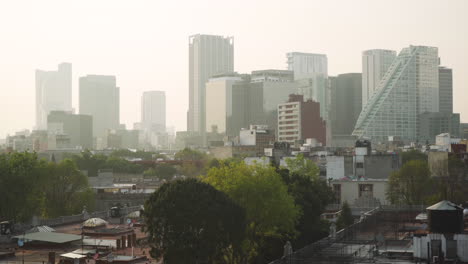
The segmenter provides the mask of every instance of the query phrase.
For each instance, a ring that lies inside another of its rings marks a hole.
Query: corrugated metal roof
[[[446,211],[447,210],[463,210],[463,208],[449,201],[445,200],[442,201],[431,206],[425,209],[430,210],[442,210]]]
[[[77,235],[61,233],[51,232],[38,232],[34,233],[30,233],[23,235],[15,236],[15,238],[19,239],[23,239],[33,241],[38,241],[54,243],[63,244],[61,243],[66,243],[74,241],[77,241],[81,239],[81,236]]]

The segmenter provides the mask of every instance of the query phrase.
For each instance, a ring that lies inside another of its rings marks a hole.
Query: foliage
[[[136,164],[129,161],[116,155],[107,156],[100,154],[94,154],[87,150],[78,155],[73,155],[72,158],[76,163],[79,169],[83,171],[87,171],[88,176],[93,177],[98,175],[99,170],[106,169],[110,169],[117,173],[127,173],[136,174],[143,173],[144,169],[143,165]]]
[[[204,153],[199,151],[188,148],[186,148],[176,153],[174,157],[177,160],[184,160],[199,161],[207,159],[207,154]]]
[[[65,160],[59,163],[48,163],[43,160],[39,160],[35,153],[28,153],[13,153],[0,155],[0,192],[3,196],[0,200],[0,215],[6,219],[23,222],[30,220],[32,216],[37,215],[48,217],[79,213],[85,205],[92,209],[94,198],[92,191],[88,187],[87,178],[77,170],[76,164],[70,160]]]
[[[423,204],[427,203],[429,198],[433,191],[432,188],[432,183],[427,162],[422,160],[411,160],[406,163],[403,166],[399,171],[392,173],[389,178],[387,191],[386,194],[389,201],[393,204],[409,204],[407,205]]]
[[[401,153],[402,159],[402,163],[403,165],[412,160],[415,160],[428,161],[428,158],[426,154],[418,150],[409,150],[411,151],[403,152]]]
[[[89,188],[87,177],[80,172],[75,164],[72,160],[66,159],[59,163],[49,163],[47,166],[47,183],[44,187],[45,195],[45,204],[44,215],[48,217],[56,217],[64,215],[70,215],[81,211],[85,205],[90,210],[93,206],[93,191]]]
[[[449,169],[443,173],[442,177],[438,177],[434,179],[436,187],[437,192],[432,196],[431,203],[437,202],[441,200],[449,200],[458,204],[465,203],[468,199],[468,195],[466,187],[465,180],[467,175],[468,169],[463,161],[459,158],[454,155],[449,155],[447,164]]]
[[[304,158],[303,154],[299,154],[294,158],[286,158],[287,169],[289,170],[291,174],[294,174],[314,180],[318,179],[319,175],[319,169],[311,160]]]
[[[165,184],[153,194],[145,204],[145,219],[151,247],[151,255],[158,259],[164,256],[164,263],[239,263],[235,260],[239,255],[241,244],[244,238],[246,225],[244,210],[230,199],[227,195],[206,184],[194,179],[180,180]]]
[[[13,153],[9,154],[4,154],[0,155],[0,191],[1,195],[0,204],[0,216],[8,220],[21,221],[27,221],[34,215],[40,214],[43,207],[44,199],[44,195],[42,188],[47,183],[43,180],[46,173],[46,162],[38,160],[36,153]]]
[[[176,173],[177,171],[173,166],[165,164],[160,164],[153,168],[149,169],[144,172],[144,176],[154,176],[160,179],[161,180],[171,180]]]
[[[340,230],[349,226],[353,224],[355,222],[354,221],[351,210],[347,202],[345,201],[342,206],[340,215],[339,216],[337,220],[337,229]]]
[[[324,211],[327,204],[333,201],[333,193],[326,181],[318,177],[318,169],[313,168],[311,173],[310,171],[303,175],[296,173],[290,173],[290,171],[286,169],[280,169],[279,172],[287,186],[289,192],[294,198],[295,202],[302,210],[302,214],[296,226],[296,230],[300,234],[291,242],[295,248],[301,248],[318,240],[328,235],[329,225],[327,221],[321,220],[320,216]],[[310,166],[316,167],[316,165],[312,163]],[[302,170],[294,170],[298,172]],[[315,172],[315,176],[311,174]],[[305,164],[301,162],[300,164]]]
[[[294,204],[294,200],[292,196],[288,194],[287,187],[283,182],[280,176],[273,167],[267,166],[253,165],[249,166],[242,162],[223,164],[218,168],[214,167],[209,170],[207,176],[202,179],[216,188],[224,192],[246,210],[248,226],[245,256],[252,261],[257,257],[261,256],[260,249],[265,245],[265,241],[270,238],[291,238],[295,233],[295,226],[300,215],[300,209]]]

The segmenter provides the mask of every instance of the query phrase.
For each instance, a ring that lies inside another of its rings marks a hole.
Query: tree
[[[292,242],[295,248],[301,248],[316,241],[328,235],[329,227],[328,222],[321,219],[320,216],[324,212],[326,205],[330,203],[333,199],[333,193],[326,181],[318,177],[318,169],[315,164],[311,164],[306,166],[316,167],[303,175],[296,173],[290,173],[290,171],[286,169],[281,169],[278,171],[286,185],[287,185],[289,194],[294,197],[295,202],[302,210],[302,214],[296,226],[296,228],[298,235]],[[294,170],[298,172],[304,171],[300,169]],[[315,172],[315,176],[311,174]],[[301,162],[300,164],[306,164]]]
[[[171,180],[176,173],[177,171],[173,166],[165,164],[162,164],[158,165],[154,168],[149,169],[144,172],[144,175],[147,176],[154,176],[161,180]]]
[[[288,169],[291,174],[294,174],[299,175],[302,177],[311,178],[309,179],[315,180],[319,178],[319,168],[309,159],[305,159],[302,153],[293,158],[286,158],[287,169]]]
[[[402,157],[402,163],[403,165],[412,160],[417,160],[426,161],[427,163],[428,158],[426,154],[418,150],[409,150],[411,151],[403,152],[401,153]]]
[[[207,156],[205,153],[195,150],[188,148],[186,148],[178,152],[174,155],[174,158],[177,160],[186,160],[197,161],[204,160],[208,157]]]
[[[355,222],[354,221],[351,210],[347,202],[345,201],[342,206],[340,215],[339,216],[337,220],[337,229],[340,230],[349,226],[353,224]]]
[[[34,153],[18,153],[4,154],[0,155],[0,191],[1,195],[0,202],[0,216],[9,220],[24,222],[30,220],[32,216],[41,214],[44,201],[44,194],[42,189],[47,183],[45,182],[46,170],[46,162],[38,160],[37,155]]]
[[[151,255],[158,259],[164,258],[164,263],[236,263],[245,233],[245,211],[226,195],[207,184],[194,179],[187,179],[164,184],[146,201],[144,213],[149,242],[151,246]]]
[[[97,176],[100,169],[104,168],[105,165],[107,160],[107,157],[103,155],[95,155],[88,150],[84,150],[80,155],[74,155],[72,156],[72,160],[76,163],[79,169],[83,171],[86,171],[88,176],[93,177]]]
[[[219,190],[224,192],[246,210],[246,214],[248,225],[245,257],[249,258],[250,262],[266,262],[263,258],[261,250],[264,246],[266,241],[270,238],[286,239],[295,236],[295,226],[300,215],[300,209],[294,204],[294,200],[292,196],[288,194],[287,188],[280,176],[273,167],[269,166],[253,165],[248,166],[243,162],[223,164],[218,168],[214,167],[209,170],[207,176],[203,177],[203,181],[207,182]]]
[[[59,163],[49,163],[47,166],[47,183],[44,187],[45,199],[44,216],[49,217],[58,217],[58,216],[75,214],[81,212],[84,206],[86,206],[88,210],[92,210],[94,206],[94,199],[92,190],[89,187],[87,177],[80,172],[74,162],[68,158]]]
[[[387,191],[386,194],[389,201],[393,204],[406,204],[413,205],[426,204],[431,194],[433,194],[432,186],[432,182],[427,162],[422,160],[411,160],[406,163],[403,166],[399,171],[392,173],[389,178]]]

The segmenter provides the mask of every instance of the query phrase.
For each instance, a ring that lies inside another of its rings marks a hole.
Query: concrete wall
[[[401,156],[397,155],[371,155],[369,156],[365,156],[364,162],[365,176],[368,179],[387,179],[395,171],[399,170],[402,165]]]
[[[372,197],[378,199],[381,204],[387,204],[389,203],[387,199],[385,194],[387,186],[387,180],[368,180],[362,181],[352,180],[354,181],[346,180],[336,180],[331,182],[332,186],[335,184],[341,184],[341,196],[340,203],[344,203],[345,201],[352,206],[359,197],[359,185],[364,184],[369,184],[373,186]]]

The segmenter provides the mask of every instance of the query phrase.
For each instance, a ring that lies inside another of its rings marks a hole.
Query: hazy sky
[[[118,85],[121,89],[121,121],[129,128],[140,119],[140,98],[143,91],[152,90],[166,90],[167,104],[167,124],[181,130],[186,129],[186,114],[188,103],[188,36],[198,33],[235,36],[235,70],[242,73],[269,68],[286,69],[285,52],[296,51],[328,54],[330,75],[361,71],[361,52],[366,49],[381,48],[398,50],[409,45],[426,45],[439,47],[439,54],[443,65],[453,68],[454,80],[454,110],[462,114],[462,121],[468,122],[468,1],[391,0],[333,1],[328,0],[280,1],[267,0],[257,1],[223,0],[203,1],[192,0],[184,1],[94,0],[16,1],[0,0],[0,138],[15,131],[27,128],[31,129],[35,121],[35,100],[34,69],[55,70],[59,62],[71,62],[73,66],[73,106],[78,109],[78,77],[88,74],[116,75]]]

